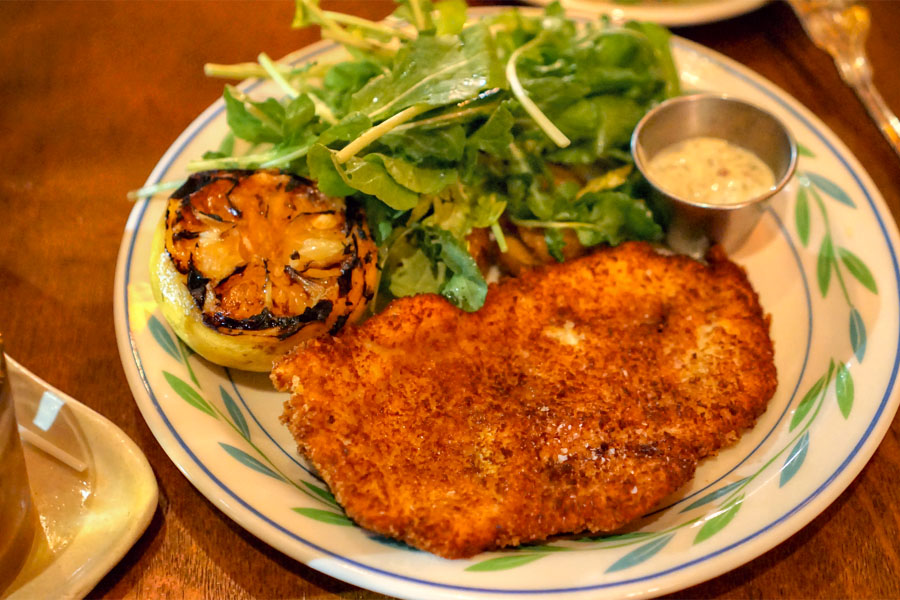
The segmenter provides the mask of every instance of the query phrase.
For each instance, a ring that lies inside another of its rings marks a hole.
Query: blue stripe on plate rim
[[[584,586],[536,589],[498,589],[456,585],[434,582],[391,572],[358,562],[329,550],[301,537],[263,515],[215,476],[190,449],[169,420],[162,408],[146,377],[139,351],[135,345],[133,336],[129,336],[132,357],[141,380],[159,416],[181,448],[211,481],[248,511],[276,530],[321,553],[363,570],[406,582],[445,589],[500,595],[569,593],[612,588],[652,580],[703,563],[751,541],[783,523],[823,493],[848,467],[879,423],[893,392],[900,364],[900,340],[899,336],[889,381],[877,410],[862,436],[845,459],[825,481],[804,499],[781,516],[753,533],[726,546],[703,556],[664,570],[625,580]],[[823,132],[785,100],[791,97],[782,91],[780,96],[775,85],[762,78],[758,81],[748,74],[749,70],[720,54],[681,38],[673,38],[674,45],[693,53],[703,55],[719,67],[747,83],[773,100],[797,119],[822,142],[853,178],[867,201],[878,223],[891,258],[895,283],[900,295],[900,267],[888,228],[861,177],[835,147]],[[219,99],[186,130],[178,140],[179,144],[168,151],[148,180],[148,185],[158,182],[193,138],[215,118],[225,107]],[[127,298],[138,228],[146,212],[149,200],[144,200],[129,219],[128,231],[131,232],[121,291],[124,302],[125,323],[131,323]],[[307,52],[300,51],[298,60],[307,60],[334,48],[335,44],[324,44]],[[242,89],[248,92],[260,84],[255,80]]]

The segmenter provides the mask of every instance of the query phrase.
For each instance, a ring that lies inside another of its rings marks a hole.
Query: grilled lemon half
[[[169,198],[166,212],[155,234],[150,260],[151,284],[155,297],[172,329],[193,350],[214,364],[246,370],[269,371],[274,361],[300,342],[327,333],[333,334],[362,316],[377,285],[377,249],[369,234],[362,212],[346,206],[344,200],[323,195],[313,182],[295,175],[272,170],[254,171],[213,171],[194,174]]]

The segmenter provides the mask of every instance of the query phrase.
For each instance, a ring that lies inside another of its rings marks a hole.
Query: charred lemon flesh
[[[180,337],[198,353],[216,364],[250,370],[269,371],[273,361],[299,342],[326,333],[333,334],[361,317],[375,290],[377,275],[377,249],[368,232],[362,213],[339,198],[324,196],[313,182],[292,174],[268,170],[260,171],[213,171],[194,174],[170,197],[151,257],[151,284],[165,316]]]

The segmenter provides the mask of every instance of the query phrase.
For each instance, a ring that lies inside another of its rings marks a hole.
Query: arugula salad
[[[488,286],[470,248],[473,231],[485,233],[498,252],[507,252],[518,233],[540,237],[551,257],[563,261],[568,245],[617,244],[626,240],[659,240],[666,218],[653,204],[648,185],[634,168],[628,145],[633,128],[651,106],[680,92],[677,73],[669,50],[669,31],[655,24],[632,22],[617,27],[604,20],[580,24],[566,18],[558,3],[537,14],[508,9],[471,21],[464,0],[400,0],[392,18],[380,23],[322,9],[317,0],[297,0],[293,27],[321,26],[322,36],[344,46],[346,59],[331,63],[281,64],[261,53],[257,63],[205,66],[208,76],[236,79],[259,77],[271,79],[282,93],[277,97],[253,99],[229,84],[223,92],[229,133],[219,148],[190,163],[189,170],[276,168],[312,179],[324,193],[361,205],[378,248],[381,273],[376,310],[392,298],[422,293],[439,293],[463,310],[474,311],[483,305]]]

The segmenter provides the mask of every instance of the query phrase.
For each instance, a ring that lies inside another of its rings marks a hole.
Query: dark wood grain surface
[[[114,264],[130,205],[125,193],[141,185],[161,155],[193,118],[220,96],[223,82],[204,78],[203,63],[251,61],[261,50],[276,58],[316,40],[318,32],[290,30],[291,2],[0,2],[0,322],[9,354],[50,382],[113,420],[144,450],[159,480],[161,503],[147,533],[92,593],[91,597],[288,598],[374,598],[379,596],[325,576],[266,546],[222,514],[189,483],[161,449],[137,410],[120,364],[112,319]],[[689,598],[900,598],[900,444],[900,420],[895,420],[876,454],[848,489],[816,519],[782,544],[734,571],[674,595]],[[900,217],[900,164],[851,91],[842,84],[830,59],[809,42],[786,4],[774,2],[748,14],[719,23],[678,29],[676,33],[719,51],[765,76],[815,112],[847,145],[875,181],[895,218]],[[900,38],[900,2],[869,2],[874,20],[868,48],[886,102],[900,112]],[[390,1],[322,2],[331,8],[375,18],[391,11]]]

